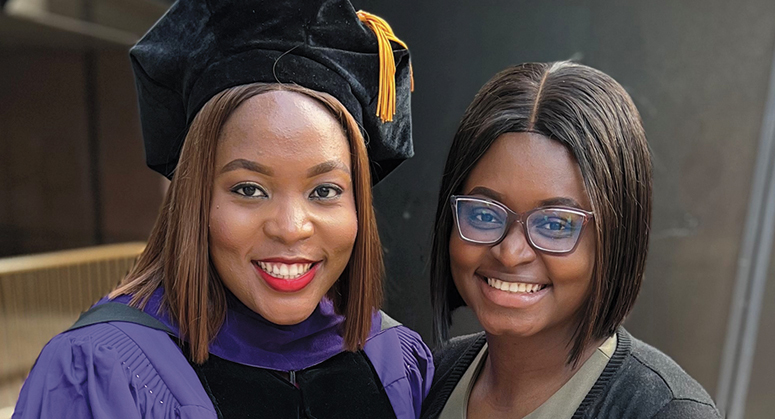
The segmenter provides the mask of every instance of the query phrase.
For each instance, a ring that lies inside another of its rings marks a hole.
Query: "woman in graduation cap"
[[[417,335],[380,312],[383,265],[370,188],[412,154],[410,106],[411,73],[408,51],[381,18],[354,10],[347,0],[304,1],[190,0],[177,2],[130,52],[136,79],[148,165],[172,181],[145,251],[120,285],[67,331],[48,342],[23,387],[13,418],[416,418],[429,385],[433,367],[428,349]]]
[[[665,354],[630,335],[621,325],[634,304],[643,280],[651,218],[652,184],[650,153],[638,111],[626,91],[608,75],[584,65],[568,62],[522,64],[502,70],[483,86],[465,112],[448,155],[439,196],[433,245],[431,287],[437,337],[446,340],[453,310],[466,304],[474,313],[485,332],[452,339],[435,354],[437,371],[422,414],[423,419],[497,418],[556,419],[583,418],[657,418],[704,419],[720,417],[706,391]]]

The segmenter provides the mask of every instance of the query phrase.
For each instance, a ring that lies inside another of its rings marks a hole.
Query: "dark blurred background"
[[[669,354],[707,389],[731,418],[772,418],[775,406],[775,290],[775,253],[772,249],[775,196],[775,131],[775,89],[771,85],[775,44],[775,2],[768,0],[661,0],[469,1],[355,0],[355,6],[384,17],[412,51],[415,81],[413,116],[416,155],[376,188],[376,203],[388,267],[387,311],[432,342],[428,282],[430,241],[439,183],[446,153],[462,113],[480,86],[503,67],[527,61],[575,60],[609,73],[627,89],[641,112],[653,153],[655,200],[653,228],[646,279],[637,306],[625,325],[634,335]],[[134,87],[126,50],[170,4],[160,0],[0,0],[4,5],[0,20],[0,257],[94,245],[146,239],[162,198],[163,179],[144,166]],[[456,313],[455,334],[479,330],[476,321],[463,309]]]

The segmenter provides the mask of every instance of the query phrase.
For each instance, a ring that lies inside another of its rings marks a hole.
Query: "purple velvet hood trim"
[[[246,365],[281,371],[301,370],[320,363],[339,353],[344,351],[342,331],[344,317],[336,314],[331,301],[324,298],[310,316],[300,324],[285,326],[273,324],[248,308],[230,293],[227,292],[227,313],[225,321],[209,348],[210,353],[224,359]],[[144,309],[144,311],[160,321],[172,330],[175,334],[179,334],[178,325],[172,321],[167,310],[160,310],[163,297],[163,289],[159,288],[153,293]],[[381,316],[376,311],[373,316],[370,337],[379,332],[381,327]],[[112,301],[127,304],[132,296],[120,296]],[[97,304],[109,301],[105,298]]]

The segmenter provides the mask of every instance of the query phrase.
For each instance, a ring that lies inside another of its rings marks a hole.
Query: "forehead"
[[[519,212],[525,211],[540,206],[542,201],[558,198],[569,198],[575,200],[585,209],[591,209],[588,197],[586,193],[580,169],[571,151],[560,142],[535,133],[506,133],[497,138],[490,148],[477,163],[465,182],[464,194],[476,187],[485,187],[499,193],[504,204]]]
[[[339,121],[318,101],[301,93],[285,91],[272,91],[255,96],[247,100],[236,109],[228,119],[220,134],[217,150],[216,161],[221,162],[239,157],[256,160],[286,161],[312,158],[323,161],[337,158],[349,165],[349,152],[348,141]]]

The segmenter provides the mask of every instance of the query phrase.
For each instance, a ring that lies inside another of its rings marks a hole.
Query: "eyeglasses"
[[[540,207],[521,214],[516,213],[504,205],[496,201],[477,197],[453,195],[450,200],[459,234],[462,239],[471,243],[493,245],[500,243],[506,236],[513,222],[518,222],[523,225],[523,230],[528,242],[534,249],[551,254],[567,254],[574,251],[578,243],[584,225],[593,218],[593,213],[581,209],[556,206]]]

